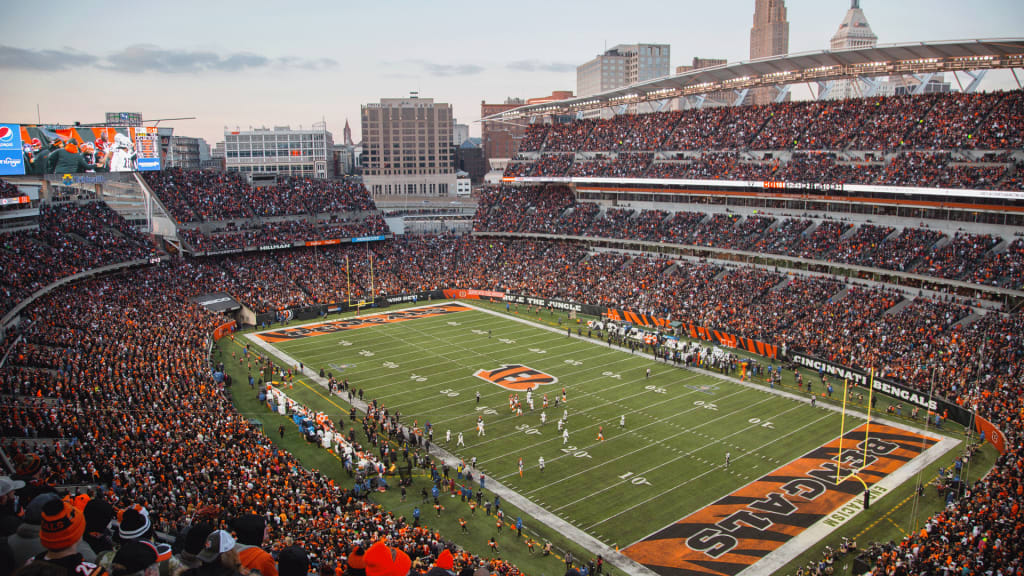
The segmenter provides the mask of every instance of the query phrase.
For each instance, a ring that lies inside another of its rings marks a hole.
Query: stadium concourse
[[[959,233],[932,221],[901,227],[810,215],[749,215],[608,208],[577,200],[567,188],[514,187],[483,193],[472,236],[410,236],[361,246],[343,245],[203,257],[175,257],[58,287],[28,304],[17,327],[5,334],[0,376],[2,448],[16,468],[16,479],[0,483],[4,531],[40,535],[33,519],[67,517],[72,528],[46,538],[75,546],[76,512],[31,503],[55,490],[83,486],[75,503],[84,509],[85,559],[112,546],[104,527],[119,510],[121,538],[176,537],[173,574],[188,568],[204,573],[203,560],[221,562],[218,553],[199,555],[208,539],[224,554],[216,529],[232,527],[244,542],[273,552],[281,574],[294,574],[297,542],[324,573],[398,574],[409,567],[388,557],[386,568],[365,549],[382,538],[412,559],[456,551],[451,568],[472,570],[481,562],[426,526],[414,525],[365,500],[360,493],[304,468],[237,412],[211,372],[207,344],[224,318],[192,303],[192,296],[226,291],[255,313],[371,297],[366,251],[374,256],[374,294],[399,294],[451,287],[492,289],[632,310],[724,329],[858,368],[874,368],[895,381],[943,396],[990,419],[1005,433],[1005,449],[994,469],[909,538],[876,547],[874,574],[1016,574],[1024,570],[1023,463],[1024,315],[952,295],[927,295],[849,278],[796,274],[727,262],[594,250],[591,243],[619,239],[784,255],[919,274],[930,279],[1021,290],[1024,286],[1024,240],[995,234]],[[660,141],[701,152],[700,173],[730,178],[759,168],[738,160],[736,147],[771,146],[794,152],[782,170],[806,170],[805,174],[864,174],[912,185],[1016,188],[1023,122],[1019,92],[969,96],[954,95],[782,105],[583,122],[532,129],[523,148],[546,153],[508,169],[572,172],[580,149],[622,152],[608,169],[637,173],[665,163],[638,156]],[[307,239],[341,225],[373,234],[384,224],[364,189],[350,182],[284,181],[265,195],[231,174],[173,172],[146,178],[176,219],[194,225],[184,239],[194,246],[249,246],[265,237]],[[99,201],[44,202],[37,232],[0,234],[4,313],[43,287],[79,271],[148,258],[160,250]],[[874,170],[849,170],[828,159],[795,154],[811,139],[837,148],[874,149],[887,158]],[[492,554],[479,573],[518,574],[517,568]],[[12,545],[3,548],[3,576],[28,556]],[[970,152],[992,149],[982,166],[963,166]],[[708,123],[718,128],[701,141],[696,128]],[[556,240],[522,234],[561,234],[573,239]],[[310,222],[319,213],[346,214]],[[825,113],[830,122],[806,122]]]

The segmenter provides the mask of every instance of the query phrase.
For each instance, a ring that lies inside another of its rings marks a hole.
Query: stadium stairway
[[[905,298],[898,303],[887,310],[883,314],[883,316],[887,316],[892,315],[897,313],[904,308],[908,306],[913,302],[915,298],[911,297],[912,298]]]

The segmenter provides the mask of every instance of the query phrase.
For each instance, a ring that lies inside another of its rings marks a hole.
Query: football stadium
[[[636,575],[1017,574],[1024,570],[1022,431],[1024,401],[1024,90],[978,90],[984,72],[1024,69],[1024,39],[895,44],[778,56],[691,70],[586,96],[511,106],[481,121],[523,124],[516,151],[494,180],[465,197],[389,198],[372,183],[373,151],[364,151],[364,176],[176,167],[168,134],[116,118],[103,125],[0,123],[1,392],[3,396],[0,495],[3,517],[0,574],[343,576]],[[875,94],[876,77],[912,75],[919,83],[894,93]],[[860,78],[872,89],[841,99],[827,94]],[[791,85],[819,85],[809,99],[790,99]],[[928,90],[936,73],[957,79],[952,88]]]

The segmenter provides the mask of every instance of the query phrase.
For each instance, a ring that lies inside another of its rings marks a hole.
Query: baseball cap
[[[223,530],[217,530],[210,534],[206,539],[204,548],[197,556],[203,563],[210,563],[217,559],[220,555],[233,549],[236,543],[235,539],[227,532]]]
[[[26,485],[24,481],[20,480],[14,480],[7,476],[0,476],[0,496],[4,496],[14,491],[22,488]]]

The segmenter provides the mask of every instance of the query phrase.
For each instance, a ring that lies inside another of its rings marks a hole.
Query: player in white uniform
[[[485,436],[484,426],[484,422],[482,418],[481,417],[478,421],[477,429],[478,431],[478,437],[481,436]]]
[[[541,424],[544,425],[546,422],[546,412],[542,412],[541,416],[540,417]]]
[[[620,428],[624,428],[625,424],[625,416],[624,414],[620,416]]]
[[[448,444],[449,444],[451,440],[451,430],[449,429],[448,428],[446,432],[446,436],[445,443]]]
[[[458,433],[457,442],[457,446],[465,446],[464,441],[463,434],[461,431]]]
[[[562,434],[563,440],[563,445],[567,444],[569,436],[569,433],[567,428],[566,427],[563,431],[563,436]]]
[[[133,148],[129,139],[125,134],[115,134],[114,150],[111,155],[111,159],[108,165],[111,172],[126,172],[135,170],[137,166],[137,154]]]
[[[545,460],[543,456],[540,456],[538,462],[539,469],[542,473],[543,472],[545,467]]]

